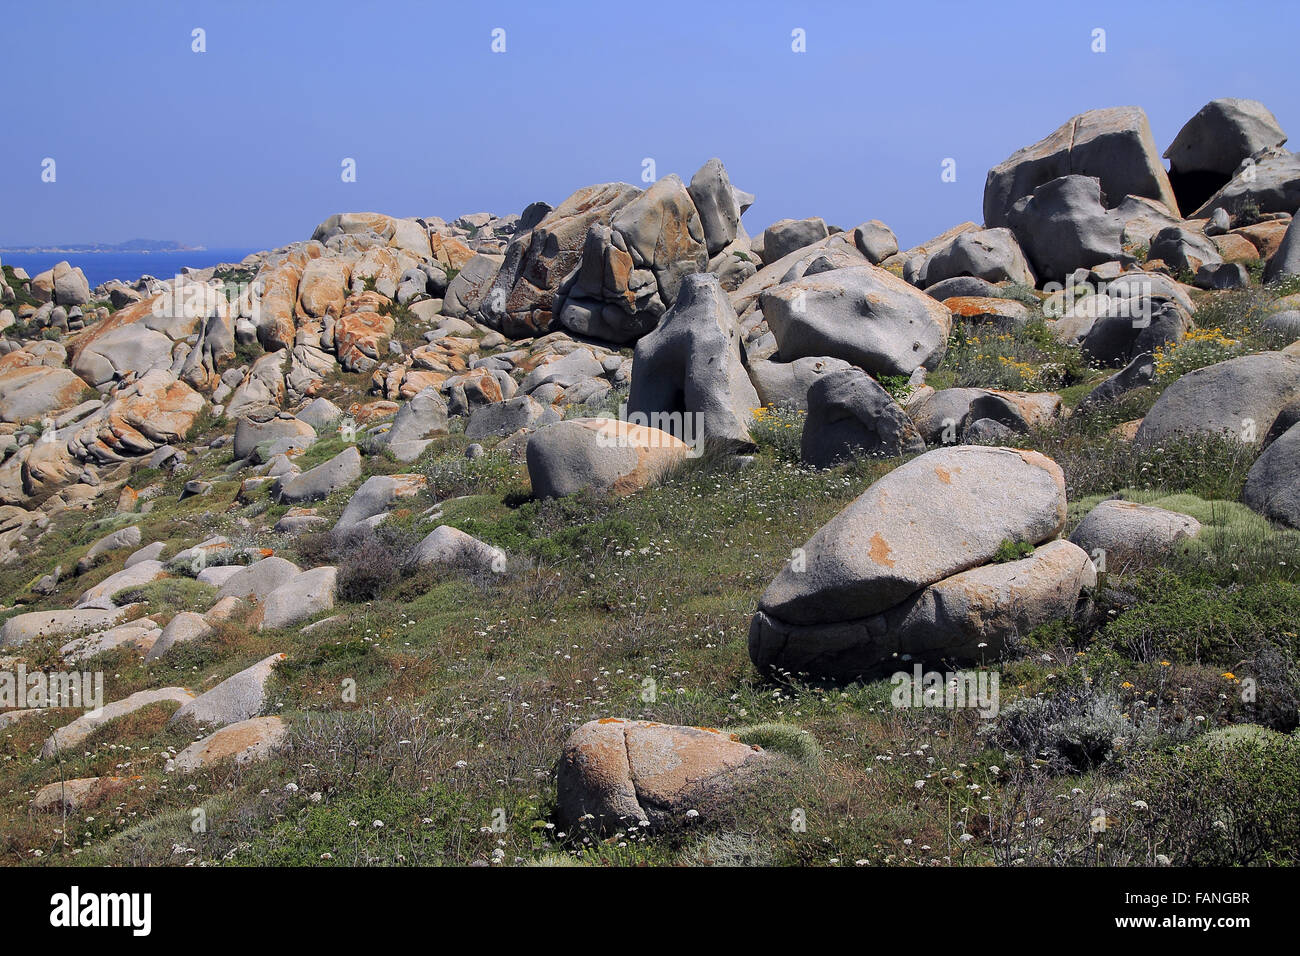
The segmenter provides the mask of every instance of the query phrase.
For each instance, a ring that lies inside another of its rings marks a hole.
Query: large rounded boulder
[[[952,322],[950,310],[885,269],[870,264],[810,274],[775,286],[760,294],[760,308],[776,340],[781,360],[787,362],[810,356],[829,356],[845,360],[872,374],[907,375],[919,367],[936,368],[944,356]]]
[[[1109,499],[1099,503],[1080,523],[1070,535],[1070,541],[1090,554],[1101,569],[1115,571],[1134,561],[1157,559],[1170,551],[1182,541],[1199,533],[1202,525],[1194,518],[1185,514],[1121,499]]]
[[[576,827],[590,822],[596,830],[645,823],[658,826],[684,822],[689,811],[701,813],[731,797],[753,772],[771,760],[771,755],[757,746],[743,743],[732,735],[712,728],[664,725],[655,722],[606,718],[586,723],[573,732],[562,750],[557,781],[559,814],[565,826]]]
[[[1300,357],[1280,352],[1265,352],[1242,356],[1189,372],[1165,389],[1139,427],[1134,440],[1139,447],[1152,447],[1180,437],[1211,435],[1229,436],[1253,444],[1264,439],[1281,416],[1300,404]]]
[[[764,592],[750,630],[750,655],[759,669],[849,680],[874,673],[905,656],[924,660],[994,658],[1014,635],[1053,618],[1072,613],[1081,588],[1096,578],[1088,555],[1070,543],[1054,541],[1066,519],[1065,484],[1060,467],[1039,453],[1009,448],[959,446],[928,452],[888,473],[810,538]],[[1022,559],[1002,562],[1009,543]]]
[[[668,470],[691,455],[691,447],[668,432],[655,428],[613,419],[593,418],[561,421],[541,428],[529,438],[526,453],[527,465],[534,496],[540,498],[563,497],[589,488],[600,493],[629,494],[657,480]]]

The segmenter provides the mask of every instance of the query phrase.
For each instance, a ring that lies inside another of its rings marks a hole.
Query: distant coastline
[[[135,251],[102,248],[92,251],[49,250],[37,252],[13,252],[0,249],[0,260],[6,266],[21,267],[32,277],[64,260],[83,270],[92,289],[104,282],[114,279],[132,283],[145,274],[169,280],[184,268],[201,269],[222,263],[237,263],[250,254],[263,250],[250,248],[182,248],[161,250]]]
[[[0,246],[0,255],[9,254],[71,254],[78,255],[107,253],[130,254],[145,254],[167,252],[205,252],[205,247],[188,245],[170,240],[133,239],[122,243],[64,243],[48,245]]]

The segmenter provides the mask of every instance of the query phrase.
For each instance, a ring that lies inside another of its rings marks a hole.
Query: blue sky
[[[371,210],[406,216],[518,211],[535,199],[557,203],[582,184],[615,180],[639,183],[643,158],[686,178],[711,155],[724,159],[734,183],[759,197],[744,221],[752,234],[779,218],[819,215],[846,228],[871,217],[885,220],[908,245],[979,214],[987,168],[1084,109],[1127,104],[1145,107],[1161,151],[1198,107],[1220,95],[1265,101],[1300,146],[1300,85],[1294,75],[1300,4],[1252,4],[1249,10],[1202,3],[879,3],[493,2],[174,2],[45,0],[7,5],[3,15],[7,142],[0,154],[0,244],[171,239],[214,247],[266,248],[309,237],[314,225],[336,211]],[[1092,29],[1106,29],[1107,53],[1090,52]],[[357,160],[357,182],[340,181],[344,157]],[[191,52],[191,30],[205,29],[207,53]],[[55,158],[57,182],[41,183],[41,162]],[[506,30],[506,53],[491,52],[491,30]],[[956,159],[957,181],[941,182],[941,162]],[[790,50],[795,27],[806,31],[806,53]]]

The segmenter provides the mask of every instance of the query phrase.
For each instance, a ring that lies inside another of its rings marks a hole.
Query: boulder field
[[[1247,528],[1275,543],[1300,528],[1300,161],[1271,111],[1254,100],[1216,99],[1192,116],[1162,154],[1139,106],[1081,112],[988,170],[981,216],[907,248],[883,221],[837,224],[816,216],[755,224],[761,200],[735,185],[721,159],[643,185],[603,182],[508,213],[437,217],[342,211],[291,244],[214,267],[93,287],[69,262],[32,277],[6,266],[0,277],[0,650],[9,664],[97,668],[112,676],[100,708],[51,717],[24,757],[23,804],[51,817],[127,798],[137,768],[87,759],[79,777],[39,773],[115,734],[174,734],[153,770],[199,781],[303,749],[285,764],[371,759],[391,744],[340,719],[423,698],[424,681],[491,671],[504,696],[457,691],[429,707],[473,716],[452,735],[401,725],[426,790],[464,768],[438,748],[537,720],[534,751],[491,777],[532,774],[555,785],[554,821],[532,821],[532,832],[671,828],[735,803],[792,767],[790,753],[726,728],[691,726],[708,706],[692,691],[646,693],[638,720],[621,663],[590,667],[564,613],[606,621],[600,649],[706,639],[738,725],[749,693],[875,681],[912,668],[992,668],[1020,655],[1030,633],[1095,621],[1099,594],[1116,615],[1138,597],[1110,586]],[[684,591],[673,596],[696,617],[661,628],[625,564],[646,554],[707,563],[709,589],[747,588],[739,605]],[[1213,459],[1231,502],[1153,501],[1173,449]],[[731,551],[707,537],[677,557],[666,539],[707,519],[689,509],[715,491],[728,497],[715,535],[763,516],[767,528]],[[508,684],[508,622],[483,609],[508,588],[529,621],[528,672]],[[423,624],[404,613],[436,594],[437,646],[412,649],[405,636]],[[1132,466],[1124,484],[1077,492],[1094,446],[1099,469]],[[693,687],[691,667],[648,656],[658,681]],[[533,706],[560,683],[580,688],[569,708]],[[2,727],[22,727],[40,707],[6,707]],[[818,480],[834,506],[787,491]],[[375,606],[406,619],[370,626]],[[752,473],[783,491],[754,492]]]

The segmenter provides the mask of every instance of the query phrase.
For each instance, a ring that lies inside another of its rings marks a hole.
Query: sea
[[[0,252],[0,262],[6,265],[25,269],[29,276],[34,276],[51,268],[62,260],[82,269],[92,289],[111,279],[133,282],[146,274],[165,279],[175,276],[183,267],[204,268],[221,263],[238,263],[249,254],[264,250],[248,248],[227,248],[143,253],[106,252],[12,253]]]

